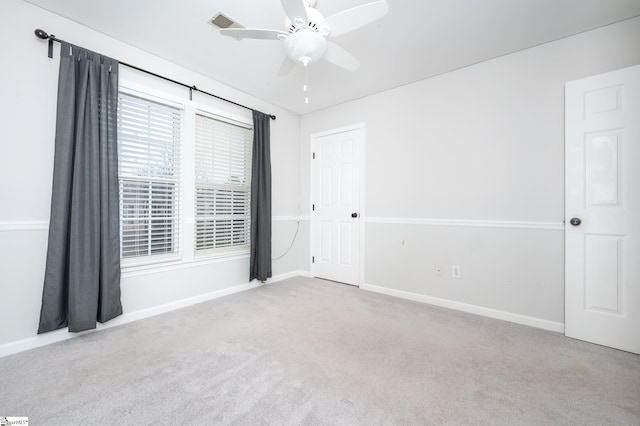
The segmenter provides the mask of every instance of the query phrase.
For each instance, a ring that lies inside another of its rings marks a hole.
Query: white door
[[[361,221],[360,198],[361,177],[360,172],[360,156],[363,143],[363,126],[355,127],[312,135],[311,184],[311,228],[312,274],[317,277],[355,285],[360,285],[360,225]]]
[[[566,198],[565,212],[566,216],[565,247],[566,266],[565,287],[565,334],[570,337],[640,354],[640,66],[628,68],[568,83],[565,90]]]

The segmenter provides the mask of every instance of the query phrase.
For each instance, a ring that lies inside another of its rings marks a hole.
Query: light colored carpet
[[[314,424],[340,425],[415,424],[576,424],[640,424],[640,356],[569,339],[555,333],[366,292],[350,286],[307,278],[295,278],[23,353],[0,358],[0,416],[28,416],[32,425],[235,424],[249,425]]]

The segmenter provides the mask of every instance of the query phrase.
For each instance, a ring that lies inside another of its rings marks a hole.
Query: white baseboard
[[[244,291],[264,285],[254,280],[250,283],[243,284],[138,311],[126,313],[104,324],[98,324],[96,329],[78,333],[69,333],[66,329],[62,329],[13,342],[0,345],[0,357],[17,353],[91,333],[150,317],[218,298]],[[564,324],[547,320],[449,300],[368,284],[364,284],[359,287],[365,290],[410,300],[434,305],[493,318],[530,326],[560,333],[564,333]],[[272,283],[299,276],[312,278],[311,272],[300,270],[278,275],[266,280],[267,284]]]
[[[182,308],[251,289],[265,285],[255,280],[250,283],[243,284],[184,299],[133,312],[126,313],[104,324],[98,323],[96,329],[78,333],[69,333],[66,328],[46,333],[32,337],[0,345],[0,357],[17,353],[54,343],[125,324],[142,319],[151,317]],[[276,282],[296,276],[305,276],[309,272],[301,271],[296,271],[275,276],[269,279],[266,283]]]
[[[310,271],[296,271],[294,272],[290,272],[287,274],[278,275],[278,281],[287,280],[285,279],[297,277],[313,278],[313,274],[312,276]],[[276,281],[274,277],[274,282]],[[280,278],[280,277],[284,277],[285,278]]]
[[[557,322],[499,310],[430,296],[368,284],[364,284],[359,287],[365,290],[423,303],[434,305],[483,316],[525,325],[538,328],[560,333],[564,333],[564,323]]]
[[[267,279],[266,283],[268,284],[269,283],[276,282],[295,277],[301,277],[299,276],[307,277],[311,277],[311,274],[307,271],[297,270],[299,271],[294,271],[287,273],[281,274],[271,278]]]

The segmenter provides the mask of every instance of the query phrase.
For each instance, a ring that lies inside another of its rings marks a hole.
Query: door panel
[[[565,255],[566,265],[565,288],[565,335],[572,337],[640,354],[640,233],[640,65],[568,83],[565,92],[566,146],[566,206]],[[580,222],[570,220],[579,217]]]
[[[621,269],[623,261],[622,252],[623,237],[587,234],[585,238],[585,262],[586,266],[585,283],[585,309],[605,314],[622,314],[622,273]]]
[[[622,162],[621,154],[625,151],[622,146],[622,133],[619,129],[610,131],[594,133],[586,135],[586,152],[587,202],[587,206],[604,205],[621,207],[620,198],[622,191],[622,182],[619,175],[621,169],[619,166]]]
[[[364,131],[360,128],[326,133],[312,136],[312,148],[313,156],[311,168],[312,204],[311,221],[313,265],[312,272],[315,276],[355,285],[359,285],[360,266],[360,150]],[[352,217],[352,213],[357,213],[357,217]]]

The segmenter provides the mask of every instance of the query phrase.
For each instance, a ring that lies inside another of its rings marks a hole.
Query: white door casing
[[[566,200],[565,255],[565,334],[570,337],[640,354],[640,66],[636,66],[567,83],[565,89]]]
[[[360,285],[361,275],[361,251],[362,223],[361,196],[363,180],[361,173],[363,169],[361,162],[364,142],[364,125],[357,125],[311,135],[311,253],[312,257],[311,272],[314,276],[354,285]]]

